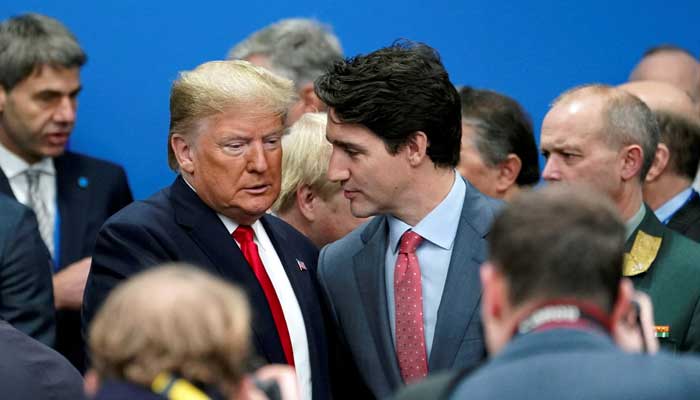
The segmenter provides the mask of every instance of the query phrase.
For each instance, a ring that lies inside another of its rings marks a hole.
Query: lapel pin
[[[89,184],[89,179],[84,176],[80,176],[77,182],[79,187],[85,189],[83,188],[87,188]]]
[[[307,269],[307,268],[304,262],[297,259],[296,260],[297,264],[300,271],[306,271]]]

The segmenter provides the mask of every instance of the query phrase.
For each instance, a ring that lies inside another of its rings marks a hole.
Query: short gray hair
[[[39,14],[31,13],[10,18],[0,23],[0,84],[7,92],[26,78],[38,67],[42,65],[67,68],[82,67],[88,59],[73,34],[62,24],[58,20]]]
[[[228,59],[243,59],[257,54],[267,56],[273,71],[295,82],[297,87],[308,82],[312,82],[336,62],[342,59],[343,53],[339,40],[333,33],[330,27],[315,20],[299,18],[281,20],[254,33],[233,47],[228,54]]]
[[[639,178],[643,182],[653,162],[660,136],[659,126],[654,116],[648,106],[638,98],[624,90],[607,85],[599,84],[590,84],[573,88],[560,95],[554,102],[552,106],[588,95],[601,96],[607,100],[603,110],[603,131],[600,136],[613,148],[618,149],[625,145],[635,144],[641,146],[643,153],[643,163]]]

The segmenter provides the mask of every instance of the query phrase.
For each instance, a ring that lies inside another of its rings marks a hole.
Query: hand
[[[639,306],[639,310],[632,305],[627,312],[614,328],[614,337],[617,344],[626,351],[635,352],[640,352],[645,351],[652,354],[659,350],[659,344],[656,336],[653,315],[653,307],[649,296],[645,293],[636,290],[632,294],[632,302],[636,302]]]
[[[91,257],[86,257],[64,268],[53,276],[53,283],[54,301],[56,309],[66,309],[79,310],[82,304],[84,290],[86,285],[87,277],[90,269],[91,261]]]
[[[272,380],[276,381],[279,387],[282,400],[299,400],[300,398],[295,369],[287,365],[275,364],[262,367],[254,373],[254,378],[260,381],[267,381]],[[267,400],[265,394],[256,387],[251,376],[244,379],[236,399],[253,400]]]

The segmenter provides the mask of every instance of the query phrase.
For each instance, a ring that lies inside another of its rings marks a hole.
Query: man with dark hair
[[[586,187],[551,186],[520,195],[496,218],[489,237],[489,260],[480,267],[483,295],[481,312],[491,361],[464,379],[449,386],[432,381],[434,398],[467,399],[657,399],[661,398],[694,399],[700,397],[700,362],[696,359],[675,357],[662,353],[653,356],[625,352],[614,344],[630,316],[635,314],[630,301],[633,293],[631,282],[621,276],[625,239],[625,227],[612,201]],[[449,396],[438,397],[445,388]]]
[[[430,373],[450,368],[475,366],[486,356],[478,312],[481,290],[478,279],[478,266],[486,255],[485,238],[498,202],[484,196],[456,173],[461,135],[461,116],[459,94],[451,83],[436,51],[424,44],[400,42],[388,47],[338,63],[316,82],[316,93],[329,107],[327,137],[333,146],[328,171],[329,179],[341,183],[346,198],[350,199],[352,214],[358,217],[377,216],[344,238],[323,248],[319,258],[319,280],[343,350],[347,352],[342,365],[356,367],[363,382],[374,397],[386,397],[405,384],[419,380]],[[339,394],[343,397],[357,389],[356,385]],[[340,379],[348,384],[350,372]]]
[[[626,224],[627,232],[626,252],[623,275],[631,278],[637,289],[648,293],[654,304],[656,330],[663,348],[680,351],[700,351],[700,284],[700,245],[665,227],[643,201],[642,184],[653,163],[659,136],[658,126],[649,108],[640,100],[624,90],[602,85],[588,85],[567,91],[557,99],[543,121],[541,137],[541,150],[547,160],[542,176],[549,182],[564,182],[585,183],[608,196],[617,205],[618,211]]]
[[[57,20],[38,14],[27,14],[8,19],[0,24],[0,191],[31,207],[36,213],[40,233],[55,262],[56,270],[53,279],[55,304],[57,311],[57,350],[66,356],[79,370],[83,369],[84,352],[81,339],[79,311],[97,230],[107,218],[133,200],[123,169],[117,165],[65,150],[76,120],[77,96],[81,89],[79,70],[86,61],[86,56],[73,35]]]
[[[685,49],[674,45],[666,44],[649,48],[630,74],[629,81],[643,81],[647,80],[665,82],[671,84],[684,91],[691,97],[696,104],[700,101],[700,64],[696,56]]]
[[[483,193],[495,198],[510,200],[523,188],[535,185],[539,180],[539,155],[533,132],[532,124],[528,115],[516,101],[509,97],[493,91],[463,87],[459,90],[462,107],[462,133],[460,159],[457,169],[467,180]]]
[[[324,111],[325,107],[314,92],[314,80],[321,75],[336,62],[342,60],[343,54],[340,42],[329,26],[312,19],[302,18],[291,18],[278,21],[255,32],[234,46],[228,54],[228,59],[242,59],[270,70],[293,81],[296,89],[297,99],[290,107],[286,123],[290,125],[297,121],[304,113],[311,112]]]
[[[637,96],[650,107],[659,125],[660,131],[660,141],[655,154],[654,162],[645,180],[643,188],[644,200],[655,213],[658,219],[670,228],[696,241],[700,241],[700,196],[691,186],[696,174],[700,160],[700,120],[695,114],[694,104],[687,94],[674,86],[662,82],[643,81],[627,83],[619,87]]]

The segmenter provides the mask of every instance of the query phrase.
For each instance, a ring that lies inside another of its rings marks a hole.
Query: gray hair
[[[254,33],[231,49],[228,55],[228,59],[244,59],[253,55],[263,55],[268,57],[271,69],[275,72],[293,81],[297,87],[308,82],[312,82],[337,61],[342,59],[343,53],[339,40],[332,32],[330,27],[312,19],[296,18],[281,20]]]
[[[81,48],[73,34],[62,24],[58,20],[39,14],[31,13],[10,18],[0,23],[0,84],[4,89],[9,91],[17,84],[29,76],[38,66],[45,65],[67,68],[82,67],[88,58]]]

